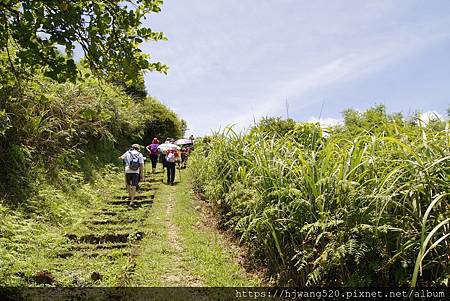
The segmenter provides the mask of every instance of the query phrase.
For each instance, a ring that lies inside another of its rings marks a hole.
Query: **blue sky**
[[[379,0],[375,1],[347,1],[255,0],[195,0],[185,1],[165,0],[161,13],[149,16],[147,23],[153,30],[163,31],[169,40],[146,43],[142,49],[152,54],[153,59],[169,65],[169,74],[148,73],[145,78],[148,92],[173,110],[188,122],[188,134],[200,136],[234,123],[237,130],[246,128],[263,116],[286,116],[286,99],[289,105],[289,117],[299,121],[317,120],[320,116],[324,122],[335,122],[341,118],[341,112],[347,108],[363,110],[380,103],[385,104],[389,112],[402,112],[406,115],[418,111],[435,112],[445,116],[450,100],[450,1]]]

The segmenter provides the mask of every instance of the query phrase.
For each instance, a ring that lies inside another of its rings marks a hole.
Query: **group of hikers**
[[[181,139],[177,141],[172,138],[167,138],[164,144],[160,144],[158,138],[153,138],[152,143],[145,147],[149,154],[152,166],[152,173],[156,173],[156,169],[158,161],[162,162],[163,169],[166,168],[167,174],[167,185],[174,185],[175,179],[175,173],[177,164],[182,168],[186,166],[187,160],[193,146],[193,135],[187,139]],[[124,161],[125,169],[125,176],[126,188],[128,192],[130,203],[132,206],[136,194],[136,190],[140,181],[144,181],[144,166],[146,158],[141,152],[141,146],[138,144],[133,144],[130,149],[120,156],[119,159]]]

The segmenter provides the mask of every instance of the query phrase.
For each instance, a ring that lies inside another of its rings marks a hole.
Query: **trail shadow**
[[[110,211],[102,211],[104,212],[100,212],[100,214],[110,216],[114,216],[118,215],[118,212]]]
[[[181,184],[181,182],[179,181],[173,183],[173,185],[172,185],[169,183],[166,182],[168,181],[163,181],[164,184],[168,186],[174,186]]]
[[[144,205],[148,204],[150,205],[154,203],[154,201],[152,200],[146,200],[134,201],[132,205],[130,205],[130,201],[126,200],[127,201],[112,201],[107,204],[114,205],[124,205],[129,206],[134,208],[135,207],[141,207]]]
[[[153,194],[151,195],[139,195],[135,196],[134,200],[152,199],[156,196]],[[113,197],[115,198],[113,199],[120,199],[125,200],[129,198],[128,195],[117,195]]]
[[[81,256],[84,256],[90,258],[102,257],[110,259],[112,259],[116,258],[120,256],[129,256],[131,253],[129,251],[125,251],[116,254],[112,254],[96,252],[84,253],[86,252],[78,252]],[[75,256],[76,253],[77,255],[77,252],[64,252],[57,255],[58,258],[62,258],[65,259]]]
[[[120,224],[131,223],[135,223],[139,221],[140,220],[134,219],[127,219],[123,220],[95,220],[90,222],[91,224],[96,225],[114,224]]]
[[[141,228],[137,226],[137,224],[132,225],[128,225],[124,226],[123,224],[110,224],[100,225],[96,224],[98,225],[86,225],[86,227],[92,231],[99,231],[99,230],[111,232],[118,231],[118,230],[123,231],[131,232],[139,229]]]
[[[104,243],[125,243],[131,240],[141,240],[145,235],[145,233],[140,231],[135,233],[107,233],[102,235],[92,234],[85,235],[78,237],[74,234],[71,234],[67,236],[70,239],[79,243],[99,244]]]
[[[148,191],[155,190],[151,187],[147,187],[145,186],[143,187],[139,186],[137,189],[138,193],[140,191]]]

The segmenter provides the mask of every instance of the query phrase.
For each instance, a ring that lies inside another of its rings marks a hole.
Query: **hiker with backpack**
[[[174,185],[176,166],[176,162],[178,161],[179,157],[177,150],[173,149],[168,149],[165,158],[167,170],[167,184]]]
[[[130,205],[132,205],[135,197],[136,191],[137,185],[138,187],[139,180],[144,181],[144,159],[143,155],[139,151],[141,146],[137,144],[133,144],[130,149],[118,158],[125,162],[125,176],[128,194],[129,194]]]
[[[156,168],[158,157],[159,149],[158,151],[159,141],[156,137],[152,139],[152,144],[148,145],[146,148],[150,154],[150,158],[152,163],[152,173],[154,173],[156,172]]]

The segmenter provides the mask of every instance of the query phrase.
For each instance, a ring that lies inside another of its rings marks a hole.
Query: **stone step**
[[[153,199],[155,195],[153,194],[149,195],[137,195],[135,196],[135,200],[152,199]],[[115,198],[113,199],[122,200],[128,200],[129,196],[127,195],[117,195],[113,197]]]
[[[107,219],[104,219],[100,220],[93,220],[88,222],[94,225],[100,225],[117,224],[127,224],[140,222],[142,220],[134,219],[127,219],[119,220]]]

